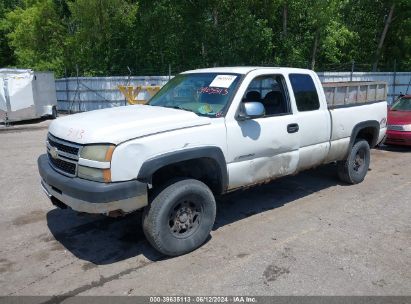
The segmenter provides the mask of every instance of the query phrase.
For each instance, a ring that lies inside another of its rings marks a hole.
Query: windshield
[[[407,98],[403,97],[398,100],[392,105],[391,110],[398,111],[411,111],[411,98]]]
[[[230,100],[235,91],[241,76],[237,74],[201,73],[194,73],[192,74],[180,74],[172,79],[150,100],[148,104],[154,106],[168,107],[190,111],[195,113],[200,116],[217,117],[223,116]]]

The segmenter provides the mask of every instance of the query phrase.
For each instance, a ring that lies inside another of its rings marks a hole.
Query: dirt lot
[[[46,128],[31,131],[0,132],[0,196],[1,208],[0,229],[0,295],[235,295],[239,294],[256,295],[411,295],[411,149],[373,150],[370,173],[361,185],[349,186],[341,184],[336,178],[334,165],[326,166],[246,191],[234,193],[218,200],[217,222],[207,243],[197,251],[178,258],[166,258],[154,251],[145,240],[140,225],[139,214],[117,219],[78,214],[69,210],[60,210],[53,207],[40,189],[36,158],[45,151]]]

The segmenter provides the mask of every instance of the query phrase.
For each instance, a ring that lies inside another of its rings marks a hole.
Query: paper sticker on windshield
[[[229,88],[230,86],[236,78],[238,76],[232,75],[217,75],[211,83],[210,83],[209,87],[210,87]]]

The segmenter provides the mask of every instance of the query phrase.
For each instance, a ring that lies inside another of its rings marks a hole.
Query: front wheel
[[[216,212],[216,205],[214,197],[210,189],[203,183],[197,180],[191,179],[185,179],[174,183],[166,187],[157,195],[154,198],[149,206],[147,206],[143,214],[143,229],[146,237],[150,243],[155,249],[164,254],[170,256],[178,256],[189,252],[201,246],[207,238],[214,224]]]
[[[368,171],[370,162],[370,148],[368,143],[366,140],[360,139],[355,142],[346,160],[337,162],[338,175],[341,180],[347,183],[351,184],[355,184],[359,183],[363,181]]]

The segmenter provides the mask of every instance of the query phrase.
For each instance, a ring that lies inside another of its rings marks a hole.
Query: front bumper
[[[85,180],[75,177],[68,177],[57,172],[51,167],[48,160],[48,156],[45,154],[38,157],[38,167],[40,175],[42,179],[41,184],[44,191],[51,200],[56,199],[66,205],[79,212],[106,214],[112,211],[119,211],[127,213],[140,209],[148,204],[147,193],[147,185],[136,180],[127,181],[123,182],[103,183]]]
[[[403,131],[387,130],[386,136],[385,143],[389,144],[398,145],[411,145],[411,132]]]

